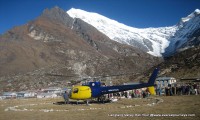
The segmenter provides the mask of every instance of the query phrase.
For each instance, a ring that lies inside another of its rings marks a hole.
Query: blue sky
[[[55,6],[58,6],[66,11],[73,7],[84,10],[101,14],[112,19],[117,20],[117,21],[133,27],[143,28],[152,27],[161,27],[174,25],[179,22],[180,18],[185,17],[196,9],[200,9],[200,0],[0,0],[0,34],[4,33],[10,29],[15,26],[23,25],[29,21],[34,19],[40,15],[45,8],[51,8]]]

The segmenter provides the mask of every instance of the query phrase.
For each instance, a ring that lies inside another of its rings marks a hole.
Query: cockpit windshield
[[[75,88],[73,91],[73,93],[78,93],[78,88]]]

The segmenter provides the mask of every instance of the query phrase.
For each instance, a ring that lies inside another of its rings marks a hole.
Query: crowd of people
[[[200,87],[198,83],[191,83],[189,84],[176,84],[170,85],[170,84],[166,87],[161,87],[163,88],[156,86],[155,85],[156,95],[174,96],[172,95],[199,95],[200,93]],[[118,96],[128,98],[145,98],[150,96],[150,91],[149,93],[148,89],[135,89],[135,90],[120,92],[122,93],[116,93],[112,95],[114,96]]]
[[[150,94],[148,90],[149,89],[136,89],[134,90],[127,91],[111,94],[109,95],[112,97],[118,97],[133,98],[145,98],[149,96],[150,96]]]
[[[193,83],[193,84],[191,83],[189,84],[185,84],[179,85],[181,84],[175,84],[172,86],[173,85],[168,85],[168,87],[164,87],[162,88],[158,86],[156,87],[156,91],[157,95],[164,95],[168,96],[177,95],[196,95],[200,94],[200,89],[199,84]]]

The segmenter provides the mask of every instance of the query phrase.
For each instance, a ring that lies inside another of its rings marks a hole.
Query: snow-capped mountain
[[[79,18],[98,29],[98,30],[106,35],[111,39],[121,43],[130,45],[138,48],[152,55],[156,56],[169,55],[174,53],[181,45],[185,43],[190,34],[191,34],[196,30],[200,28],[200,10],[196,10],[192,13],[186,17],[181,19],[181,21],[176,25],[168,27],[150,28],[145,28],[143,29],[131,27],[118,22],[96,13],[89,12],[83,11],[85,10],[76,9],[72,8],[66,12],[73,18]]]
[[[179,23],[176,25],[177,29],[176,34],[175,32],[174,36],[171,36],[169,40],[170,42],[169,46],[164,50],[167,51],[163,54],[166,56],[169,56],[174,53],[180,49],[185,49],[189,47],[191,47],[194,45],[192,44],[188,46],[189,45],[183,45],[186,44],[190,39],[194,39],[192,35],[198,30],[200,29],[200,10],[198,9],[196,9],[196,10],[186,17],[181,19]]]

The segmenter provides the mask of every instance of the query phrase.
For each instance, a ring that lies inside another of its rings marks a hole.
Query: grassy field
[[[157,96],[151,97],[147,99],[120,99],[119,101],[112,103],[99,104],[95,103],[91,104],[88,106],[84,104],[78,104],[80,105],[72,104],[66,105],[62,104],[63,98],[39,99],[22,99],[16,100],[18,99],[8,100],[0,100],[0,120],[95,120],[120,119],[118,120],[125,119],[134,119],[138,120],[143,119],[175,119],[186,120],[190,119],[195,120],[193,119],[200,120],[200,96],[190,95],[192,96],[165,96],[161,97]],[[174,115],[172,116],[169,115]]]

